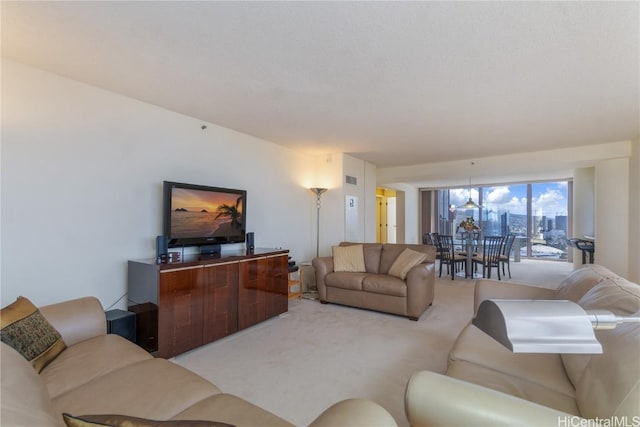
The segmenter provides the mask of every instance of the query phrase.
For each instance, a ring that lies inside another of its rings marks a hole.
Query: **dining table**
[[[466,259],[465,267],[465,271],[457,273],[457,276],[467,278],[481,278],[484,276],[480,273],[473,273],[473,256],[477,253],[480,237],[480,232],[477,230],[460,230],[458,233],[459,238],[455,240],[460,246],[462,250],[461,253],[465,255]]]

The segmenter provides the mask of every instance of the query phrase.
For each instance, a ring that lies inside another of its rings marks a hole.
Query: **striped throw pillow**
[[[424,261],[426,257],[426,254],[419,252],[406,248],[396,259],[391,266],[388,273],[389,275],[397,277],[404,281],[410,269]]]
[[[335,246],[332,248],[334,268],[334,272],[365,272],[366,270],[364,259],[363,245],[351,245],[349,246]]]

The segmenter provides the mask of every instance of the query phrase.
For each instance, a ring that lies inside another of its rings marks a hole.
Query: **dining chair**
[[[509,233],[506,238],[503,247],[504,248],[500,256],[500,263],[502,267],[502,274],[505,275],[505,264],[507,265],[508,275],[511,280],[510,265],[510,259],[512,247],[516,237],[515,233]]]
[[[427,233],[422,237],[424,238],[425,236],[430,245],[431,244],[436,247],[436,259],[440,259],[441,257],[441,250],[439,244],[439,233],[435,232],[429,232],[431,233]]]
[[[475,268],[479,264],[481,264],[483,269],[482,276],[486,278],[491,278],[491,271],[494,266],[496,268],[499,280],[501,280],[500,269],[500,256],[502,252],[505,239],[505,236],[485,236],[483,239],[482,252],[473,257],[472,258],[472,262]]]
[[[438,235],[438,244],[440,252],[440,258],[439,277],[441,277],[443,264],[447,266],[447,274],[451,275],[453,281],[454,276],[460,266],[466,269],[465,265],[466,263],[466,257],[456,253],[454,246],[452,235]]]

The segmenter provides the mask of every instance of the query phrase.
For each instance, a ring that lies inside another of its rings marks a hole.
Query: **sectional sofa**
[[[445,375],[429,372],[417,372],[411,378],[406,388],[405,403],[407,416],[412,426],[490,425],[495,426],[533,426],[640,425],[640,323],[622,323],[614,329],[596,331],[596,336],[603,348],[603,354],[514,354],[470,323],[461,333],[450,352],[448,367]],[[602,266],[590,265],[574,271],[554,290],[505,282],[477,280],[475,290],[475,310],[485,299],[557,299],[574,301],[586,310],[607,310],[624,317],[640,317],[640,286],[618,276]]]
[[[4,335],[1,345],[1,403],[0,422],[2,426],[25,426],[52,427],[97,425],[155,426],[164,424],[149,424],[146,420],[172,421],[171,426],[262,426],[293,426],[288,421],[236,396],[224,393],[216,385],[168,360],[155,358],[141,348],[117,335],[106,334],[105,312],[96,298],[88,297],[42,307],[27,318],[41,316],[58,332],[66,347],[45,366],[40,363],[33,364],[3,341],[19,339],[21,334],[31,335],[30,326],[12,338]],[[360,399],[350,399],[335,404],[317,417],[311,426],[396,426],[395,421],[385,409],[373,402]],[[5,307],[3,311],[3,332],[10,316]],[[72,416],[63,421],[63,412]],[[101,422],[87,425],[86,421]]]

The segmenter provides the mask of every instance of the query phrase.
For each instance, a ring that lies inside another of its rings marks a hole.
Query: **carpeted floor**
[[[177,357],[174,361],[215,383],[221,390],[244,398],[299,426],[307,425],[332,403],[351,397],[367,398],[379,403],[392,414],[400,426],[408,425],[404,413],[404,389],[411,374],[417,370],[445,371],[448,353],[458,333],[471,319],[474,281],[456,277],[453,281],[443,275],[436,283],[434,304],[415,322],[402,317],[308,300],[291,300],[287,313],[231,336]],[[572,264],[526,260],[511,266],[513,281],[554,288],[572,269]]]

